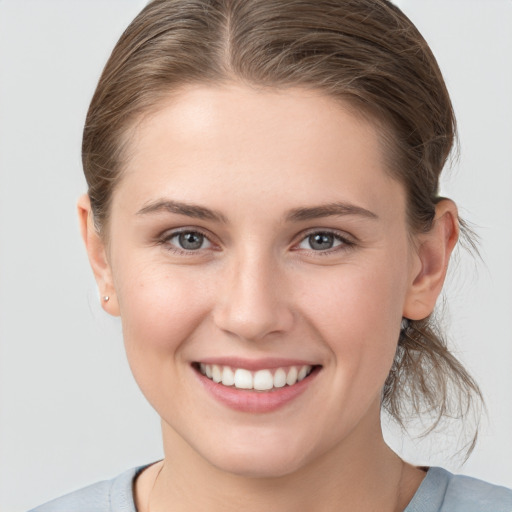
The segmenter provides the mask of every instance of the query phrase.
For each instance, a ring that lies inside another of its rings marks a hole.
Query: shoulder
[[[111,480],[102,481],[70,493],[51,501],[32,510],[29,512],[136,512],[132,491],[134,479],[145,467],[139,467],[128,470]]]
[[[512,490],[507,488],[491,484],[468,476],[456,475],[447,472],[449,479],[442,510],[444,512],[458,511],[471,512],[512,512]]]
[[[453,474],[441,468],[430,468],[423,482],[405,512],[512,512],[512,490],[504,487],[494,485],[471,477]]]

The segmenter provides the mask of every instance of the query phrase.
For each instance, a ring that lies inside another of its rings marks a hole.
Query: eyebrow
[[[285,216],[285,221],[290,222],[297,222],[332,216],[361,216],[370,219],[378,219],[377,215],[371,211],[361,207],[347,203],[340,203],[337,202],[313,207],[303,207],[290,210]],[[194,204],[171,200],[164,199],[151,202],[147,204],[137,212],[137,215],[144,215],[154,213],[165,212],[178,214],[198,219],[216,221],[222,223],[228,223],[227,218],[220,212]]]
[[[183,215],[203,220],[210,220],[223,223],[227,223],[227,218],[222,213],[197,205],[171,200],[156,200],[146,205],[136,213],[139,215],[144,215],[154,213],[165,212]]]
[[[286,220],[296,222],[332,216],[361,216],[366,218],[375,220],[379,218],[378,215],[371,211],[353,204],[336,202],[314,207],[297,208],[290,211],[286,216]]]

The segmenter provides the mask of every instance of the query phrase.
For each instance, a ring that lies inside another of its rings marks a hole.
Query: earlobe
[[[444,198],[436,206],[436,213],[433,225],[429,232],[418,236],[418,247],[415,255],[419,262],[415,272],[411,276],[411,282],[404,307],[403,316],[413,320],[421,320],[430,315],[434,309],[437,299],[441,292],[445,279],[450,257],[458,239],[459,228],[457,208],[454,202]]]
[[[113,282],[111,267],[107,256],[107,252],[103,237],[99,234],[94,224],[90,201],[88,195],[85,194],[79,198],[77,205],[79,223],[82,237],[87,251],[90,264],[99,290],[101,303],[103,309],[112,315],[119,316],[119,308]]]

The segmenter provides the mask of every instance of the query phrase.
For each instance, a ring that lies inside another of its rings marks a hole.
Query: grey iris
[[[202,234],[194,232],[184,232],[179,234],[179,243],[182,248],[188,250],[195,250],[200,249],[202,245],[204,240],[204,236]]]
[[[332,234],[324,233],[317,233],[309,236],[308,239],[309,243],[312,249],[319,250],[324,250],[332,248],[334,243],[334,237]]]

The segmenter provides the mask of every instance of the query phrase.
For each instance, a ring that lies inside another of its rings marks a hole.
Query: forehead
[[[251,193],[260,202],[278,200],[285,207],[287,202],[316,203],[347,199],[365,202],[367,206],[383,201],[383,196],[398,186],[386,170],[378,124],[356,115],[352,108],[317,91],[300,89],[270,90],[237,85],[211,86],[189,86],[161,103],[157,109],[138,123],[131,135],[127,161],[120,187],[131,187],[133,196],[154,195],[155,191],[192,196],[182,198],[197,201],[215,201],[215,193],[247,197]]]

